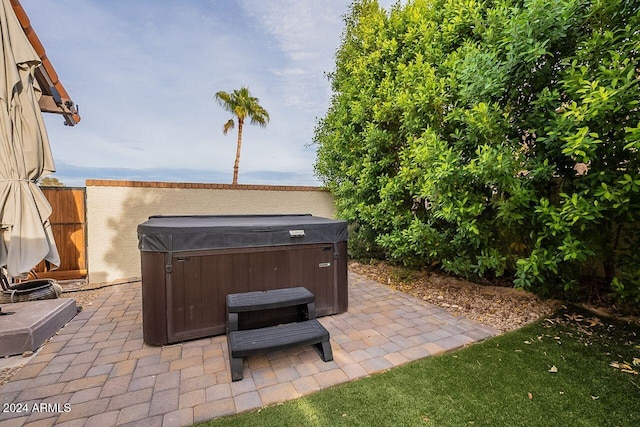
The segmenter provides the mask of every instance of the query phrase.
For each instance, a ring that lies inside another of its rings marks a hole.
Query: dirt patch
[[[9,368],[1,369],[0,370],[0,386],[4,384],[9,381],[12,376],[22,367],[20,366],[16,367]]]
[[[504,332],[513,330],[552,314],[560,307],[561,303],[555,300],[543,300],[529,292],[506,287],[480,285],[461,279],[431,272],[416,271],[400,267],[395,267],[383,262],[372,264],[362,264],[352,260],[348,265],[351,271],[400,291],[407,293],[432,304],[440,306],[452,314],[466,317]]]

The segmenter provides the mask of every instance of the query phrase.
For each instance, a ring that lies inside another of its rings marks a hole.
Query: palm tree
[[[239,164],[241,149],[243,125],[246,118],[250,118],[250,123],[265,127],[269,121],[269,114],[259,103],[259,99],[251,95],[247,87],[241,87],[239,90],[235,90],[230,94],[221,90],[215,94],[215,98],[220,105],[226,110],[230,112],[237,118],[238,124],[237,151],[234,165],[233,184],[237,184]],[[223,125],[223,134],[227,134],[228,131],[234,128],[235,124],[234,119],[232,118]]]

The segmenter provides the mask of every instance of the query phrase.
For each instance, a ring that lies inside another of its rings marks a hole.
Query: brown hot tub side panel
[[[154,345],[159,345],[166,344],[167,340],[166,303],[165,266],[167,263],[165,253],[153,252],[143,252],[141,258],[141,267],[143,280],[142,287],[143,335],[144,340],[147,344]]]
[[[337,244],[338,254],[338,259],[335,260],[336,266],[336,275],[337,299],[338,308],[337,313],[342,313],[348,311],[348,277],[347,242],[344,241]]]
[[[226,323],[225,299],[227,294],[300,286],[307,287],[315,296],[316,311],[318,316],[330,315],[346,311],[348,307],[345,244],[341,243],[342,249],[337,260],[333,260],[333,247],[324,244],[287,247],[260,248],[260,251],[238,250],[209,251],[202,253],[174,254],[170,273],[165,271],[165,254],[149,252],[142,253],[143,279],[143,315],[145,343],[157,345],[225,333]],[[242,317],[241,328],[254,328],[297,319],[295,307],[248,314]]]

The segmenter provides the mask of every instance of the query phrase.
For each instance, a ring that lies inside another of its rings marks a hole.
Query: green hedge
[[[548,291],[579,290],[579,276],[584,267],[600,263],[614,292],[629,301],[640,302],[640,271],[637,228],[640,199],[640,1],[534,0],[530,1],[414,0],[385,12],[374,0],[355,1],[348,13],[334,71],[329,75],[334,95],[326,115],[318,121],[314,136],[318,147],[316,173],[337,197],[339,215],[357,225],[360,252],[383,252],[386,257],[412,266],[433,265],[464,277],[513,275],[516,286]]]

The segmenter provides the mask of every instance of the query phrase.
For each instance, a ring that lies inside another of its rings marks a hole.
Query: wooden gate
[[[46,262],[42,262],[35,268],[38,278],[71,279],[78,279],[86,277],[87,273],[86,250],[86,206],[85,201],[86,191],[85,187],[42,187],[42,191],[48,200],[53,210],[50,220],[53,235],[59,252],[61,264],[57,270],[50,270]]]

